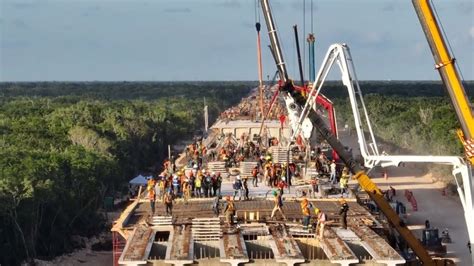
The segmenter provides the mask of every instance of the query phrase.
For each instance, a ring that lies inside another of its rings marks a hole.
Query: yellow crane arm
[[[458,134],[465,149],[468,160],[474,165],[474,120],[472,108],[455,65],[455,59],[451,55],[441,32],[439,24],[435,16],[429,0],[412,0],[413,4],[435,60],[435,67],[439,72],[442,80],[449,94],[452,103],[456,112],[457,117],[461,125],[462,135],[460,131]]]

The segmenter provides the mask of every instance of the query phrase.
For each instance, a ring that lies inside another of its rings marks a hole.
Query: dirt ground
[[[407,206],[409,228],[415,232],[417,237],[421,239],[421,230],[424,228],[425,220],[429,220],[432,228],[438,228],[440,233],[447,228],[452,239],[452,243],[447,245],[448,253],[446,257],[451,258],[459,265],[465,266],[472,265],[471,258],[467,246],[468,239],[467,232],[467,227],[463,212],[462,206],[457,196],[444,196],[442,192],[443,184],[438,182],[433,182],[430,175],[418,176],[421,172],[412,166],[407,165],[407,167],[399,168],[392,167],[388,169],[388,179],[386,180],[378,175],[379,177],[373,179],[383,191],[391,186],[397,190],[396,199]],[[418,211],[414,211],[412,206],[403,195],[407,189],[413,192],[417,202]]]
[[[447,258],[452,258],[459,266],[472,266],[471,256],[467,247],[468,240],[467,227],[461,203],[457,196],[443,196],[442,191],[444,184],[437,182],[433,182],[431,175],[422,170],[419,164],[405,164],[405,167],[390,167],[386,169],[388,174],[388,180],[383,179],[381,172],[374,172],[370,174],[373,180],[382,190],[386,190],[391,186],[397,190],[396,200],[403,202],[407,207],[409,228],[413,230],[419,239],[421,239],[421,230],[424,228],[425,220],[429,220],[432,228],[438,228],[440,233],[447,228],[453,242],[447,245]],[[355,133],[350,135],[344,130],[340,132],[340,138],[344,144],[353,148],[353,155],[360,154]],[[418,211],[414,211],[411,205],[404,196],[405,190],[409,189],[412,191],[416,199],[418,207]]]

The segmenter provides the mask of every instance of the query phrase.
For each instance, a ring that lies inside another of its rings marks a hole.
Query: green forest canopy
[[[236,104],[244,96],[249,93],[250,87],[237,84],[226,85],[214,84],[150,85],[146,83],[128,83],[124,89],[120,83],[85,83],[82,87],[80,83],[2,83],[0,91],[3,95],[0,101],[0,265],[19,264],[23,259],[40,258],[50,258],[72,250],[71,235],[88,235],[101,229],[104,223],[97,211],[106,195],[115,195],[125,182],[141,171],[152,170],[157,163],[162,161],[167,153],[167,145],[191,137],[195,131],[201,127],[203,119],[204,96],[212,117],[228,106]]]

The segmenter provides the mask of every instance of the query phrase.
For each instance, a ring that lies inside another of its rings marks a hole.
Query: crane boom
[[[440,24],[435,16],[429,0],[412,0],[412,2],[429,45],[435,61],[435,67],[438,71],[449,95],[462,129],[458,131],[458,135],[464,147],[467,160],[466,168],[462,184],[461,186],[458,182],[458,193],[465,212],[465,218],[468,226],[469,244],[474,245],[474,228],[470,225],[474,216],[474,180],[472,179],[474,162],[474,122],[473,111],[465,90],[461,79],[455,64],[455,59],[448,50],[446,42],[440,29]],[[472,256],[472,263],[474,263],[474,253]]]
[[[467,145],[473,142],[474,134],[474,121],[473,112],[455,64],[455,58],[451,55],[441,32],[439,24],[435,16],[429,0],[412,0],[413,4],[431,50],[435,61],[435,67],[439,72],[442,80],[447,90],[459,121],[460,122],[463,135],[462,143],[466,149],[466,155],[473,166],[474,164],[474,151],[472,147]]]

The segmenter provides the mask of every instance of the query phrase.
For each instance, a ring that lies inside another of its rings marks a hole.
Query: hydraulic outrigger
[[[337,138],[327,127],[323,119],[315,112],[308,111],[307,113],[301,115],[300,123],[307,118],[316,128],[320,134],[331,146],[352,173],[362,189],[366,191],[370,198],[374,201],[390,223],[393,226],[424,265],[443,265],[446,263],[442,260],[433,260],[421,243],[411,232],[385,199],[381,191],[371,180],[364,170],[346,151],[341,143]],[[298,115],[307,110],[308,99],[301,92],[288,77],[288,73],[283,59],[283,55],[280,47],[277,32],[274,23],[269,4],[269,0],[261,0],[261,5],[264,15],[270,39],[273,55],[279,72],[280,80],[280,91],[285,94],[285,100],[290,109],[293,113]],[[313,95],[315,87],[318,85],[316,81],[308,97],[313,99],[309,104],[313,106],[314,97],[318,94]],[[453,63],[449,61],[441,61],[441,68]],[[472,136],[472,132],[463,132],[469,141]],[[470,185],[468,196],[471,200],[472,185]],[[467,123],[472,123],[472,115],[470,119],[466,117]],[[418,4],[417,0],[412,0],[416,8]],[[423,6],[422,13],[426,13],[426,6]],[[462,115],[466,115],[467,112],[464,107],[463,111]],[[458,103],[458,98],[455,97],[453,101]],[[447,74],[448,80],[453,75]],[[457,95],[462,99],[458,91]],[[465,105],[461,102],[461,107]],[[474,123],[470,125],[474,128]],[[437,36],[435,39],[439,41]],[[463,207],[466,209],[463,202]],[[433,18],[427,19],[432,20]]]

